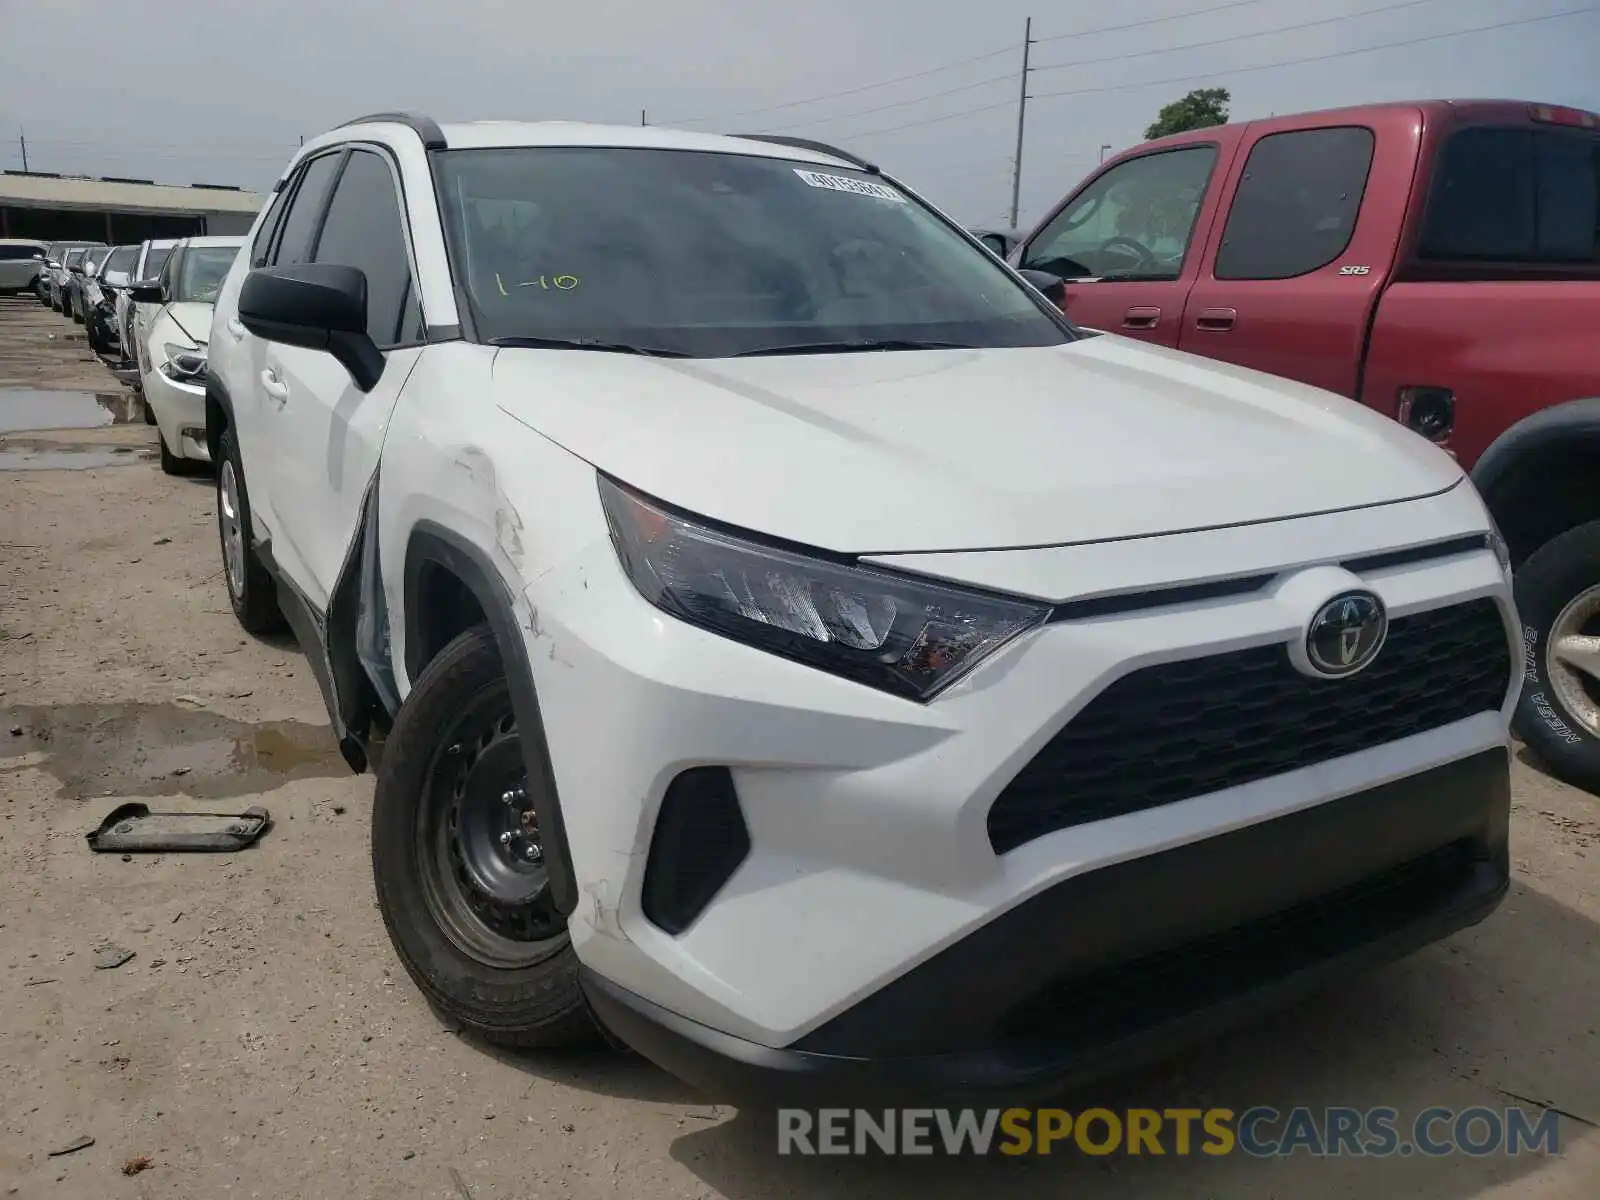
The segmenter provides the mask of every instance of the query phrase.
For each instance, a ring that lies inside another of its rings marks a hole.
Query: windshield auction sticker
[[[795,173],[806,183],[812,187],[843,192],[901,203],[905,203],[905,197],[893,189],[881,184],[854,178],[795,168]]]

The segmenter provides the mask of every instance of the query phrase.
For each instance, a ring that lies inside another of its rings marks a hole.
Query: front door
[[[1066,280],[1066,311],[1074,322],[1087,328],[1130,336],[1168,346],[1176,346],[1185,299],[1196,275],[1190,247],[1209,218],[1208,187],[1223,149],[1218,142],[1197,142],[1117,161],[1082,186],[1031,240],[1019,256],[1020,267],[1045,271]]]
[[[375,472],[393,406],[422,349],[424,339],[396,173],[382,151],[355,148],[339,173],[308,260],[357,267],[367,276],[369,333],[387,360],[382,377],[370,393],[357,390],[345,369],[328,353],[270,342],[261,345],[259,387],[263,397],[263,427],[270,453],[268,468],[278,534],[293,546],[303,578],[296,579],[311,602],[325,611],[359,529],[366,490]]]

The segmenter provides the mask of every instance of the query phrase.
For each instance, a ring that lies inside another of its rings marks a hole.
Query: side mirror
[[[1025,268],[1017,272],[1032,286],[1058,307],[1064,307],[1066,299],[1065,281],[1049,272]]]
[[[163,303],[162,289],[159,280],[140,280],[132,283],[129,288],[130,299],[136,303],[146,303],[159,304]]]
[[[328,352],[348,371],[357,389],[369,393],[381,378],[386,361],[367,332],[367,279],[360,269],[336,264],[297,264],[292,266],[255,269],[247,275],[239,295],[239,320],[248,331],[265,340]]]

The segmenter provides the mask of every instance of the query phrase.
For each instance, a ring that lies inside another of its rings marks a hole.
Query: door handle
[[[1234,327],[1237,316],[1236,310],[1232,308],[1210,308],[1200,310],[1196,317],[1195,326],[1198,330],[1218,332],[1230,331]]]
[[[228,333],[232,336],[235,341],[241,341],[244,337],[246,332],[245,328],[236,316],[230,316],[225,323]]]
[[[260,375],[260,381],[264,392],[278,403],[280,407],[286,402],[289,396],[289,389],[287,384],[279,377],[274,369],[268,368],[262,371]]]
[[[1153,306],[1137,306],[1129,308],[1126,312],[1122,323],[1124,328],[1144,330],[1154,329],[1158,326],[1161,315],[1161,308]]]

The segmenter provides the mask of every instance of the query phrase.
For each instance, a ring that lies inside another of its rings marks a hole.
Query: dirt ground
[[[1515,766],[1514,893],[1486,924],[1246,1030],[1065,1102],[1073,1106],[1389,1105],[1410,1116],[1429,1106],[1530,1104],[1561,1109],[1561,1156],[1289,1159],[1056,1156],[1016,1161],[779,1158],[772,1116],[712,1105],[641,1060],[602,1053],[510,1057],[461,1038],[429,1012],[392,954],[373,901],[365,815],[373,781],[349,775],[336,754],[312,676],[289,641],[259,642],[237,629],[222,588],[210,480],[166,478],[151,459],[155,435],[89,354],[71,322],[26,299],[0,302],[0,421],[58,403],[62,421],[117,420],[100,428],[0,434],[0,1195],[30,1197],[307,1197],[508,1200],[536,1197],[989,1197],[1415,1197],[1432,1200],[1487,1196],[1592,1199],[1600,1187],[1600,801]],[[269,808],[276,824],[255,848],[237,854],[136,857],[91,854],[83,837],[119,802],[153,798],[170,807]],[[134,953],[122,966],[97,970],[95,953],[109,943]],[[125,1177],[123,1165],[142,1155],[149,1169]],[[93,1145],[52,1157],[80,1137]]]

